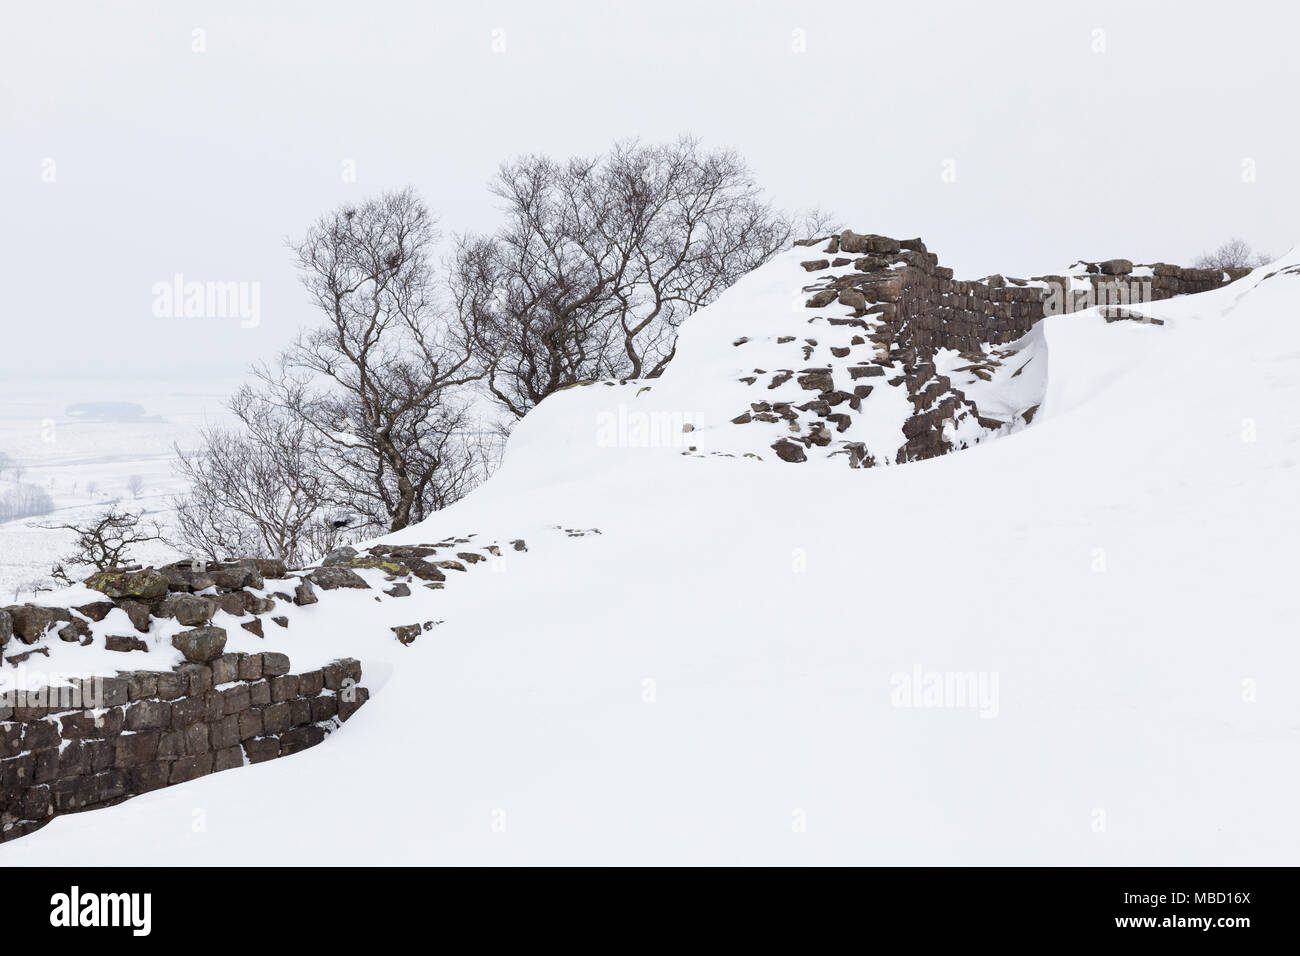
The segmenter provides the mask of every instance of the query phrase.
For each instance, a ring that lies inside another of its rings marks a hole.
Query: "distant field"
[[[235,381],[170,382],[14,381],[0,383],[0,449],[22,467],[21,481],[43,488],[52,497],[55,511],[42,517],[0,522],[0,604],[30,598],[30,584],[47,577],[51,565],[70,546],[71,534],[31,528],[32,522],[66,523],[92,516],[117,500],[124,509],[145,511],[169,525],[171,518],[170,499],[183,489],[173,472],[174,445],[192,449],[203,424],[228,422],[223,402],[239,383]],[[165,559],[173,552],[157,546],[138,555],[149,560]],[[127,488],[132,475],[140,475],[143,485],[137,499]],[[0,489],[14,487],[15,475],[8,469],[0,477]]]

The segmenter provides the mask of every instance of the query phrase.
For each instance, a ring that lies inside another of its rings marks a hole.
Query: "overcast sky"
[[[686,132],[742,152],[779,206],[832,208],[854,230],[920,237],[961,276],[1047,272],[1082,256],[1185,262],[1233,234],[1278,255],[1300,239],[1297,6],[1278,2],[975,3],[775,2],[360,2],[62,3],[7,4],[0,36],[0,251],[5,289],[0,361],[5,376],[227,378],[279,349],[298,326],[312,318],[282,242],[339,202],[411,182],[423,193],[449,232],[492,228],[498,213],[484,185],[502,159],[524,152],[592,153],[623,136],[664,141]],[[157,318],[152,314],[153,286],[180,273],[188,280],[259,282],[261,322],[251,329],[232,319]]]

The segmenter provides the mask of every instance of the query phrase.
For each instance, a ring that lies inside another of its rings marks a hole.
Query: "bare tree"
[[[245,385],[232,399],[229,407],[242,426],[238,429],[208,428],[200,432],[201,448],[194,453],[177,448],[177,472],[189,481],[188,494],[174,501],[181,541],[192,550],[215,560],[232,557],[277,557],[296,564],[315,556],[311,543],[330,496],[328,476],[312,464],[314,434],[309,424],[285,412]]]
[[[46,514],[55,509],[53,501],[48,492],[38,486],[28,483],[19,483],[16,487],[0,492],[0,522]]]
[[[1259,267],[1273,261],[1267,254],[1255,253],[1244,240],[1234,237],[1225,242],[1213,252],[1201,255],[1194,262],[1195,268],[1221,270]]]
[[[688,315],[714,299],[740,276],[769,259],[788,242],[792,224],[765,202],[741,157],[730,151],[704,151],[694,139],[685,138],[666,145],[618,142],[608,154],[559,162],[543,156],[528,156],[503,165],[492,190],[505,203],[507,222],[494,236],[460,238],[451,268],[452,297],[465,326],[475,331],[474,345],[487,371],[487,387],[498,403],[518,418],[558,388],[591,379],[653,377],[661,374],[673,355],[678,327]]]
[[[142,512],[120,512],[111,507],[90,522],[78,524],[42,524],[36,526],[48,530],[68,530],[76,535],[74,550],[55,565],[51,573],[52,578],[64,584],[74,583],[70,567],[86,567],[98,571],[119,568],[130,564],[130,550],[133,546],[150,541],[166,541],[162,527],[155,521],[144,522]]]
[[[483,376],[473,346],[477,336],[471,315],[464,324],[437,308],[429,254],[437,235],[434,217],[410,188],[340,208],[320,219],[293,248],[311,300],[327,321],[302,333],[275,366],[255,370],[262,383],[261,399],[306,427],[302,443],[319,474],[329,476],[333,504],[358,510],[369,527],[399,530],[462,495],[481,476],[481,462],[460,438],[469,421],[460,390]]]
[[[126,485],[128,491],[134,498],[138,498],[144,487],[144,481],[142,476],[138,474],[134,474],[128,477]]]

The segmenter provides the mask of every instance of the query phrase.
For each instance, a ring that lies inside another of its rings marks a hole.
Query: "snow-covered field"
[[[46,583],[51,565],[68,550],[73,535],[32,527],[36,524],[77,523],[98,514],[116,500],[121,509],[147,512],[150,519],[170,522],[170,499],[183,489],[173,472],[174,445],[192,449],[201,426],[228,421],[223,404],[239,382],[77,381],[9,379],[0,383],[0,450],[23,467],[21,481],[43,489],[52,497],[55,511],[43,516],[0,522],[0,604],[31,599],[31,583]],[[140,406],[145,413],[135,420],[123,415],[112,417],[113,409],[94,409],[82,416],[68,411],[89,403],[128,403]],[[144,545],[137,552],[143,560],[164,560],[173,553],[168,547]],[[7,469],[0,477],[0,494],[16,485],[13,473]],[[128,488],[132,477],[138,475],[142,483],[137,495]]]
[[[1300,254],[1220,291],[1149,305],[1165,326],[1105,322],[1091,311],[1049,319],[1041,326],[1049,361],[1045,400],[1031,427],[949,456],[904,466],[851,471],[840,458],[791,464],[605,441],[611,414],[691,414],[702,442],[748,399],[737,378],[753,360],[728,348],[738,332],[756,338],[799,333],[790,294],[802,282],[798,249],[752,274],[688,323],[675,363],[659,382],[573,388],[550,397],[515,429],[501,472],[465,501],[387,540],[412,544],[475,532],[478,540],[525,538],[529,550],[456,576],[446,589],[377,602],[372,592],[333,592],[273,639],[301,668],[343,653],[361,658],[373,699],[320,748],[138,797],[113,808],[68,816],[0,849],[5,864],[507,863],[1294,864],[1300,849],[1295,752],[1300,739],[1295,541],[1300,537]],[[442,622],[405,647],[387,628],[424,619]]]

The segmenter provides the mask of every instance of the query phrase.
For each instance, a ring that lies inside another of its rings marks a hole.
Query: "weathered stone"
[[[289,731],[282,735],[280,742],[281,746],[281,755],[286,756],[296,753],[318,744],[324,740],[326,734],[321,728],[314,725],[309,724]]]
[[[53,609],[26,604],[8,607],[9,627],[14,635],[25,644],[33,644],[51,629],[56,619]]]
[[[169,778],[169,784],[175,784],[185,782],[212,773],[214,759],[211,753],[204,754],[180,758],[172,763]]]
[[[287,674],[272,678],[270,682],[272,699],[273,702],[287,701],[299,695],[299,679],[297,675]]]
[[[149,605],[140,601],[132,599],[117,600],[117,605],[127,616],[136,630],[143,633],[149,630],[151,622],[151,614]]]
[[[280,734],[288,730],[291,725],[291,711],[288,701],[280,701],[269,705],[262,710],[264,730],[265,734]]]
[[[313,569],[306,578],[314,585],[324,590],[331,590],[343,588],[366,589],[370,587],[362,577],[346,567],[330,566]]]
[[[102,621],[116,605],[111,601],[95,601],[76,607],[76,610],[90,620],[96,622]],[[0,623],[0,632],[2,632],[3,623]]]
[[[410,624],[412,625],[396,626],[390,628],[394,633],[398,641],[405,645],[411,644],[422,632],[421,628],[419,624]]]
[[[244,760],[242,748],[237,745],[217,750],[214,753],[213,772],[218,772],[243,766]]]
[[[219,604],[214,599],[187,593],[171,594],[159,602],[154,609],[154,615],[161,618],[174,618],[179,623],[188,627],[200,626],[209,623]]]
[[[168,578],[163,574],[151,568],[140,571],[97,571],[85,580],[85,586],[105,594],[114,600],[127,599],[149,602],[155,601],[166,596],[168,589]]]
[[[235,714],[248,709],[251,705],[251,697],[248,684],[238,684],[221,692],[223,699],[223,711],[225,715]]]
[[[128,731],[137,731],[161,729],[167,727],[170,721],[170,705],[166,702],[154,700],[140,700],[128,707],[125,716],[125,726]]]
[[[156,759],[159,736],[158,730],[152,730],[138,733],[124,733],[118,736],[114,742],[114,766],[124,768],[139,766]]]
[[[271,618],[274,623],[283,628],[287,628],[289,624],[288,616],[280,615]]]
[[[264,585],[264,580],[256,568],[244,565],[235,564],[209,567],[207,574],[218,588],[229,591],[245,588],[261,589]]]
[[[798,376],[797,381],[802,389],[821,392],[833,390],[834,386],[832,372],[829,368],[804,369]]]
[[[243,741],[243,747],[249,763],[254,764],[280,757],[280,741],[275,736],[266,736]]]
[[[369,691],[364,687],[356,686],[338,693],[337,698],[339,719],[345,721],[349,719],[369,698]]]
[[[247,599],[251,596],[241,589],[218,594],[213,599],[219,609],[226,613],[236,617],[244,616],[247,612]]]
[[[293,603],[298,606],[304,606],[318,603],[318,598],[309,582],[304,581],[295,587],[293,598]]]
[[[245,681],[258,680],[263,676],[263,654],[244,654],[239,657],[238,678]]]
[[[1133,270],[1133,264],[1130,260],[1124,259],[1111,259],[1100,263],[1099,266],[1101,273],[1105,275],[1129,275]]]
[[[802,261],[800,264],[807,272],[814,272],[824,270],[830,267],[829,261],[824,259]]]
[[[326,554],[320,564],[327,566],[345,564],[355,558],[356,558],[359,552],[354,548],[350,546],[342,546]]]
[[[806,454],[803,446],[784,438],[779,440],[771,446],[781,460],[793,463],[806,462]]]
[[[198,662],[210,661],[223,652],[227,638],[226,631],[221,627],[209,626],[183,631],[173,636],[172,643],[189,661]]]
[[[263,734],[264,730],[263,726],[262,711],[258,709],[248,709],[239,713],[237,717],[240,740],[245,741]]]
[[[399,582],[391,588],[385,590],[385,594],[391,597],[403,597],[410,596],[411,592],[409,585]]]
[[[210,665],[212,669],[214,687],[238,680],[239,667],[241,655],[235,654],[224,654],[212,660]]]
[[[285,654],[274,652],[267,652],[262,655],[262,673],[264,677],[270,678],[288,674],[290,669],[290,660]]]
[[[238,746],[240,739],[238,717],[234,715],[230,715],[212,723],[210,727],[210,739],[211,747],[215,750],[221,750],[226,748]]]
[[[143,640],[134,636],[120,635],[106,635],[105,640],[105,646],[107,650],[119,652],[148,651],[148,644]]]

